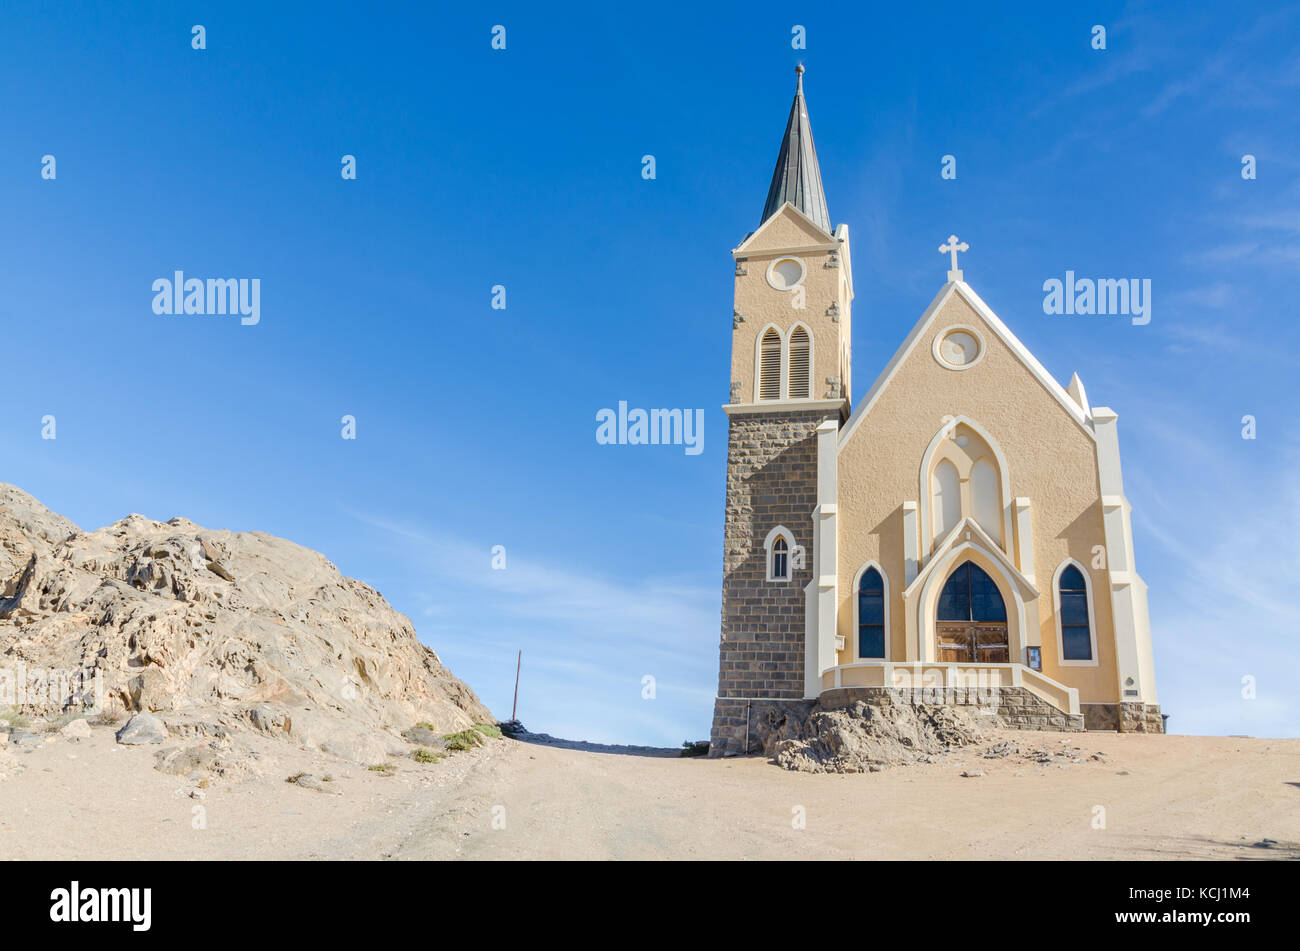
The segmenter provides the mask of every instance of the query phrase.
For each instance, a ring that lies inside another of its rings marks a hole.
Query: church
[[[964,703],[1012,728],[1164,732],[1155,684],[1145,585],[1135,566],[1129,503],[1124,495],[1116,412],[1091,403],[1077,373],[1062,387],[965,280],[957,256],[969,247],[953,235],[938,247],[951,266],[936,295],[856,405],[851,404],[853,268],[848,226],[831,224],[799,69],[798,84],[759,226],[736,249],[724,536],[724,567],[719,677],[709,755],[757,752],[756,719],[788,706],[924,697],[926,702]]]

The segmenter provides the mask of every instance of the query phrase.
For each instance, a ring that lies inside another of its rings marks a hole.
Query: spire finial
[[[805,68],[801,62],[794,68],[797,75],[797,94],[802,94],[802,80]]]

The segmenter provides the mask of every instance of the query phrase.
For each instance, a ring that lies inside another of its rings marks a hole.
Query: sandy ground
[[[1300,858],[1300,740],[1094,734],[1012,733],[990,736],[1027,746],[1065,750],[1083,763],[1040,765],[1022,758],[985,759],[977,747],[950,754],[941,762],[858,775],[815,775],[787,772],[759,758],[715,760],[677,757],[673,752],[502,740],[429,766],[395,758],[396,772],[388,776],[259,737],[262,776],[232,783],[217,779],[195,799],[192,782],[154,770],[155,747],[119,747],[106,727],[85,740],[58,739],[32,750],[0,752],[0,856],[21,859],[530,859],[805,859],[940,858],[987,859]],[[289,784],[284,778],[301,770],[329,777],[334,796]]]

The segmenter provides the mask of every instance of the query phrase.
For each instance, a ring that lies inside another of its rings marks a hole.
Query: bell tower
[[[826,476],[818,486],[819,458],[830,452],[830,491],[833,496],[835,433],[849,415],[852,280],[848,230],[843,224],[832,230],[803,89],[803,66],[798,66],[796,91],[758,228],[734,250],[735,276],[729,420],[719,681],[709,755],[749,752],[758,743],[753,723],[756,711],[817,696],[820,686],[818,638],[834,637],[834,591],[822,591],[818,574],[834,578],[834,563],[815,573],[819,552],[833,551],[834,503],[826,505]],[[818,543],[830,532],[831,548]]]

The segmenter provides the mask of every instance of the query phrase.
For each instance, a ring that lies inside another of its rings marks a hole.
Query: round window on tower
[[[767,281],[773,288],[783,291],[790,291],[804,280],[805,268],[801,260],[791,257],[776,259],[769,267],[767,273]]]
[[[951,327],[937,335],[934,342],[934,356],[941,365],[953,370],[965,370],[977,364],[984,354],[983,339],[975,329],[967,327]]]

